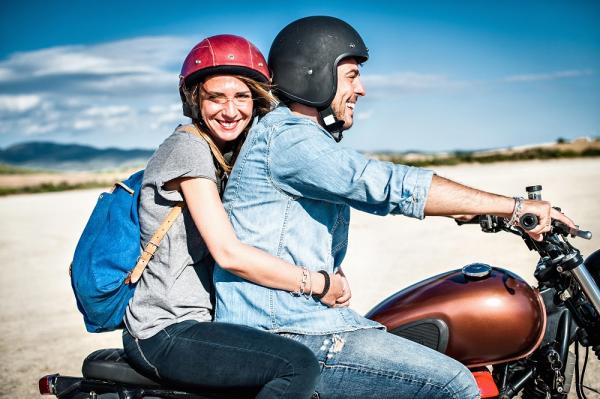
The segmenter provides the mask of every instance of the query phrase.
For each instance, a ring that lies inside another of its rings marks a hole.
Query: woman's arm
[[[178,185],[183,193],[187,205],[195,224],[215,261],[224,269],[242,278],[267,287],[293,292],[299,290],[303,270],[261,250],[242,243],[237,237],[224,209],[214,181],[202,178],[182,178],[168,183],[169,189],[175,189]],[[337,299],[344,296],[344,281],[340,275],[332,274],[330,289],[321,302],[329,306],[335,305]],[[316,272],[310,272],[313,293],[321,293],[324,288],[324,276]],[[310,287],[306,284],[307,294]]]

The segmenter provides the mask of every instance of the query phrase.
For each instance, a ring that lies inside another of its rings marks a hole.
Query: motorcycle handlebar
[[[489,215],[475,215],[472,219],[467,221],[455,219],[455,220],[458,225],[471,224],[480,224],[485,231],[500,231],[501,229],[496,229],[484,228],[485,222],[489,224],[494,224],[498,223],[500,226],[505,225],[506,222],[503,218]],[[579,237],[588,240],[592,239],[592,233],[589,231],[581,230],[577,228],[572,228],[557,220],[553,220],[552,224],[554,228],[554,232],[563,235],[569,235],[573,237]],[[529,231],[535,228],[539,224],[539,219],[536,215],[529,213],[522,215],[519,219],[519,224],[525,231]]]
[[[533,229],[538,225],[539,221],[538,217],[535,215],[530,213],[526,213],[519,218],[519,223],[524,230],[529,231]]]
[[[588,240],[592,239],[592,234],[590,231],[580,230],[577,228],[572,228],[557,220],[553,220],[553,225],[559,234],[567,233],[573,237],[579,237]],[[539,221],[537,216],[533,214],[527,213],[522,216],[519,220],[521,226],[524,230],[529,231],[536,227],[538,225]]]

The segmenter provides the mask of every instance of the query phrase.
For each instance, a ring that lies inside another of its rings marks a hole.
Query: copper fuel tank
[[[396,293],[376,306],[365,316],[385,325],[390,332],[418,342],[444,353],[470,367],[503,363],[527,356],[539,346],[544,335],[546,320],[545,307],[537,291],[512,272],[482,264],[474,264],[432,277]],[[469,270],[486,270],[486,273],[468,273]]]

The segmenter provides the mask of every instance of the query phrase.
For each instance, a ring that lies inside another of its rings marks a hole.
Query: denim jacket
[[[286,107],[280,106],[261,119],[251,130],[235,164],[223,197],[224,205],[239,239],[247,244],[262,249],[291,263],[316,271],[334,272],[341,264],[346,252],[351,207],[377,215],[400,214],[418,218],[424,218],[424,207],[432,177],[431,171],[369,159],[357,152],[342,147],[321,127],[306,117],[296,116]],[[295,295],[286,291],[270,289],[244,280],[216,266],[214,273],[216,293],[216,320],[241,324],[273,331],[306,334],[324,334],[368,328],[383,328],[379,323],[366,319],[349,308],[328,308],[315,298]]]

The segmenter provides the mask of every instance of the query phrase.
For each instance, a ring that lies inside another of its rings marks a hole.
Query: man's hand
[[[510,219],[515,207],[515,199],[508,197],[494,194],[475,189],[436,175],[434,174],[426,202],[424,212],[428,216],[451,216],[461,220],[467,215],[494,215]],[[532,213],[538,217],[539,225],[535,228],[527,232],[533,239],[539,241],[543,239],[543,233],[550,231],[551,219],[556,219],[570,227],[575,227],[574,223],[566,216],[552,208],[549,202],[532,200],[523,200],[523,205],[518,213],[519,217],[527,213]]]
[[[572,220],[557,210],[551,207],[550,203],[546,201],[528,200],[524,200],[522,209],[519,216],[529,213],[536,215],[538,218],[538,226],[531,230],[525,232],[533,239],[540,242],[543,238],[543,233],[550,231],[551,221],[554,219],[559,221],[572,228],[576,227]]]

